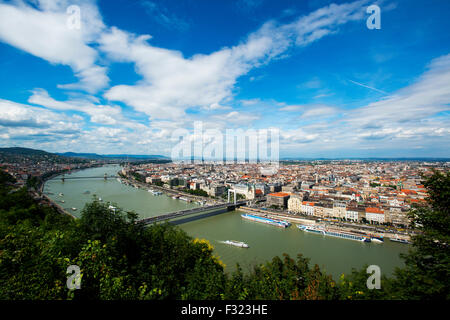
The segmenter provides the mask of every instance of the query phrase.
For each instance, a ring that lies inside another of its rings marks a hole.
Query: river
[[[215,252],[226,265],[226,271],[233,271],[237,261],[245,271],[251,270],[252,265],[270,260],[275,256],[286,253],[295,258],[298,252],[311,259],[311,263],[317,264],[327,273],[332,275],[335,280],[343,273],[350,273],[353,267],[359,269],[365,264],[378,265],[381,269],[382,274],[391,275],[395,267],[402,267],[403,263],[398,254],[408,252],[409,245],[392,242],[387,239],[382,243],[363,243],[355,241],[321,236],[301,231],[294,225],[286,229],[281,229],[276,227],[242,219],[239,211],[233,211],[178,225],[192,237],[208,239],[214,247]],[[60,177],[56,177],[45,183],[44,192],[53,200],[59,204],[74,216],[80,216],[82,209],[87,202],[92,201],[94,195],[114,204],[126,210],[133,210],[141,217],[148,217],[198,206],[197,204],[174,199],[165,195],[155,196],[144,190],[122,184],[114,178],[105,179],[78,179],[62,181]],[[117,165],[110,165],[103,167],[87,169],[70,174],[65,177],[89,177],[116,174],[121,168]],[[235,240],[242,241],[248,244],[249,248],[239,248],[220,243],[225,240]],[[72,212],[73,207],[78,209]]]

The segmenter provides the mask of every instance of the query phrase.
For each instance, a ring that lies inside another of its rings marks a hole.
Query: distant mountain
[[[24,155],[22,156],[31,155],[51,155],[53,154],[42,150],[18,147],[11,147],[9,148],[0,148],[0,152],[3,153],[5,153],[17,155]]]
[[[11,147],[9,148],[0,148],[0,162],[20,162],[27,161],[31,159],[34,161],[50,161],[56,163],[62,163],[83,162],[87,160],[80,159],[68,158],[68,157],[48,152],[41,150],[28,148],[18,147]]]
[[[39,158],[62,158],[60,157],[69,158],[79,158],[95,160],[113,160],[111,159],[120,160],[162,160],[170,160],[170,158],[160,155],[138,155],[116,154],[101,155],[94,153],[77,153],[73,152],[57,153],[52,153],[41,150],[28,148],[16,147],[10,147],[8,148],[0,148],[0,154],[16,157],[18,156],[25,157],[31,156]]]
[[[170,158],[160,155],[139,155],[117,154],[111,154],[103,155],[105,154],[87,153],[81,153],[67,152],[65,153],[56,153],[59,155],[69,157],[73,157],[91,159],[120,159],[127,160],[125,159],[136,160],[149,160],[156,159],[165,160],[169,160]]]

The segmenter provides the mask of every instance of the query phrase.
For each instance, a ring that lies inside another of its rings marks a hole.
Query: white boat
[[[156,191],[151,189],[147,189],[149,190],[147,191],[153,195],[162,195],[162,192]]]
[[[360,235],[355,234],[347,232],[337,231],[328,230],[320,227],[301,225],[297,225],[298,228],[303,231],[329,236],[336,237],[344,239],[359,241],[364,242],[371,242],[371,238],[366,236]]]
[[[411,244],[411,242],[407,240],[403,239],[396,237],[398,238],[390,238],[391,241],[397,242],[405,244]]]
[[[65,200],[61,200],[61,203],[65,203]]]
[[[100,201],[102,201],[102,198],[100,197],[97,199]]]
[[[59,196],[63,196],[63,193],[59,193]]]
[[[249,248],[249,247],[246,243],[238,241],[232,240],[225,240],[227,241],[222,241],[222,243],[238,247],[245,248]]]
[[[78,209],[74,207],[70,208],[74,211],[76,211]]]
[[[249,214],[241,214],[241,217],[248,220],[259,222],[275,226],[285,228],[289,227],[291,224],[288,222],[283,220],[279,220],[267,218]]]

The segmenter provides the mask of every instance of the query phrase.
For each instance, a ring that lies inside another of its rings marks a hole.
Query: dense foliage
[[[25,188],[14,191],[9,184],[14,181],[5,173],[0,173],[0,299],[306,299],[449,299],[449,220],[450,176],[436,173],[423,182],[428,189],[430,205],[415,208],[411,213],[412,220],[423,232],[413,238],[413,249],[405,258],[406,268],[397,270],[394,278],[381,277],[381,289],[368,290],[366,268],[342,276],[336,281],[319,269],[317,265],[311,266],[308,259],[299,254],[295,260],[286,255],[273,258],[270,262],[257,266],[249,273],[244,273],[240,267],[231,274],[224,273],[224,264],[214,255],[212,246],[205,240],[193,239],[180,229],[168,224],[145,227],[136,223],[136,214],[119,209],[111,210],[108,205],[95,200],[85,206],[80,219],[75,220],[68,216],[59,214],[48,206],[37,204],[29,195]],[[69,290],[66,285],[67,269],[69,265],[78,265],[81,271],[81,289]]]

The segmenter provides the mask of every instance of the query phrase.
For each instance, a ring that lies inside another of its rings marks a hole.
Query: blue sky
[[[292,1],[247,0],[225,1],[198,0],[132,1],[119,0],[101,1],[30,0],[26,1],[0,1],[0,145],[30,147],[53,151],[148,154],[170,155],[175,143],[172,136],[176,130],[182,129],[193,135],[194,121],[202,121],[205,129],[214,129],[224,133],[228,129],[280,129],[280,157],[450,157],[450,21],[445,14],[450,12],[450,2],[445,0],[377,0],[337,1],[316,0]],[[381,29],[368,29],[365,22],[370,15],[365,9],[374,3],[381,9]],[[70,28],[71,15],[66,10],[73,4],[80,9],[80,28]]]

